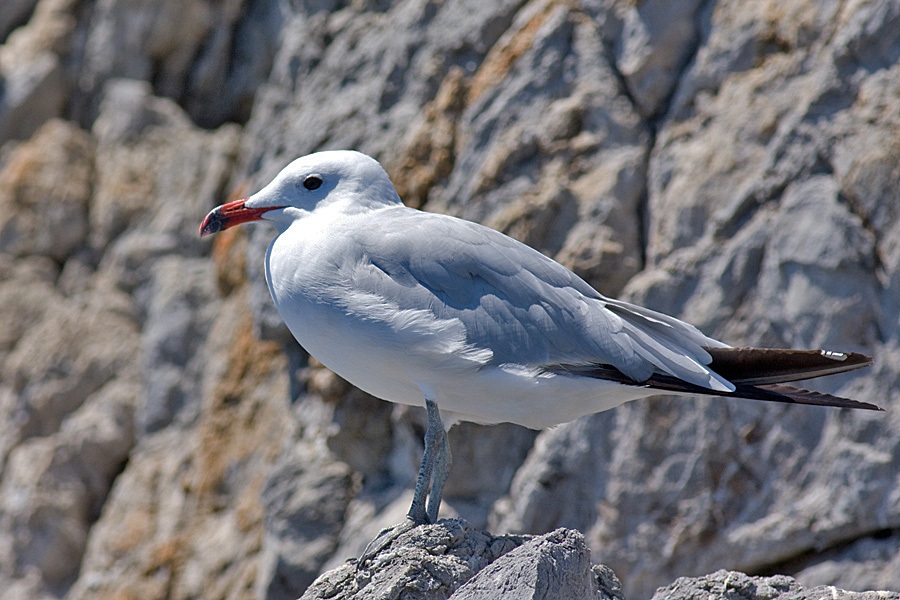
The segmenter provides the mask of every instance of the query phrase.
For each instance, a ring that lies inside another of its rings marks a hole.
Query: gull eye
[[[323,182],[321,178],[314,175],[310,175],[305,178],[302,183],[303,187],[308,190],[316,190],[321,186]]]

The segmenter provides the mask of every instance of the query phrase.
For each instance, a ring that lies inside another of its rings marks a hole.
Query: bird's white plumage
[[[382,167],[370,157],[354,152],[323,152],[295,160],[270,184],[246,201],[248,207],[282,206],[263,215],[280,228],[266,256],[266,277],[275,304],[294,336],[313,356],[353,384],[385,400],[422,406],[425,397],[435,401],[446,417],[485,423],[511,422],[537,428],[557,424],[654,393],[650,389],[550,370],[554,366],[612,365],[638,383],[659,372],[714,390],[728,392],[735,387],[706,367],[711,358],[703,348],[725,346],[677,319],[620,301],[605,298],[570,271],[536,251],[491,229],[452,217],[427,213],[403,206]],[[307,190],[303,182],[312,175],[322,181],[318,189]]]

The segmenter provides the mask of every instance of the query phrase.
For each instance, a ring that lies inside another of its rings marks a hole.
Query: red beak
[[[245,206],[246,198],[224,204],[212,210],[202,221],[199,232],[200,237],[216,233],[240,224],[261,219],[264,213],[281,207],[249,208]]]

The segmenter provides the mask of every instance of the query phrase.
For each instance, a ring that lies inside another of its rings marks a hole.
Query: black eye
[[[316,190],[321,186],[323,182],[321,178],[315,175],[311,175],[306,177],[303,181],[303,187],[308,190]]]

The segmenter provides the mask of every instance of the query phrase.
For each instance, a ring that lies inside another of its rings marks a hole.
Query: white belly
[[[311,355],[352,384],[381,399],[402,404],[422,406],[426,395],[437,403],[446,419],[489,424],[509,422],[533,428],[543,428],[573,420],[581,416],[609,409],[631,400],[648,396],[653,393],[645,388],[571,375],[541,374],[517,365],[483,365],[452,355],[435,355],[432,351],[415,352],[391,342],[392,336],[381,326],[350,318],[329,307],[307,307],[298,311],[294,303],[290,311],[281,312],[294,336]]]

